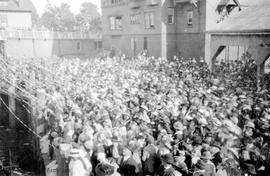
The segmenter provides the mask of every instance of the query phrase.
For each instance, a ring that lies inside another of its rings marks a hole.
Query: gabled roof
[[[36,9],[31,0],[0,0],[0,6],[0,12],[3,11],[8,11],[25,12],[32,12],[36,10]],[[1,2],[3,2],[5,3],[1,3]]]
[[[235,10],[222,22],[216,25],[211,29],[207,32],[216,32],[214,33],[223,32],[236,32],[253,31],[257,32],[262,31],[260,32],[270,31],[270,0],[241,0],[240,3],[243,7],[241,11]]]

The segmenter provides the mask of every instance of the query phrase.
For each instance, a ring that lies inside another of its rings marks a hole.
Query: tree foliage
[[[48,4],[44,13],[42,14],[41,19],[41,25],[45,26],[44,27],[58,31],[72,31],[74,27],[75,23],[75,19],[74,14],[70,11],[70,7],[69,5],[65,3],[61,3],[61,5],[59,6],[53,6],[49,4]]]
[[[90,2],[84,2],[81,6],[80,12],[76,15],[71,12],[69,4],[63,3],[59,6],[54,6],[50,4],[48,4],[45,11],[39,19],[37,15],[33,13],[33,24],[37,26],[43,26],[46,28],[57,31],[69,31],[78,30],[86,32],[88,31],[99,32],[101,31],[101,16],[97,10],[97,6]]]
[[[98,11],[97,10],[97,6],[90,2],[83,2],[81,6],[80,12],[77,16],[76,14],[76,23],[78,28],[83,31],[92,31],[97,32],[101,31],[101,17]]]

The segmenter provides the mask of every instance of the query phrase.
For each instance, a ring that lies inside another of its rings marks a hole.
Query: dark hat
[[[210,144],[210,147],[215,147],[219,149],[220,151],[221,149],[221,145],[217,142],[213,142],[215,143]]]
[[[96,175],[101,176],[113,175],[114,171],[114,167],[111,165],[104,163],[99,163],[96,167],[95,169]]]
[[[256,175],[257,173],[256,172],[255,165],[247,163],[245,163],[244,166],[245,169],[248,174]]]
[[[201,144],[202,142],[202,138],[199,136],[197,135],[193,137],[193,144],[197,145],[195,144]]]
[[[169,164],[173,164],[174,163],[174,159],[172,154],[171,153],[167,153],[167,154],[161,156],[161,160]]]
[[[111,140],[113,142],[121,142],[121,141],[120,137],[116,136],[113,136]]]
[[[209,132],[204,136],[207,137],[213,137],[213,133]]]

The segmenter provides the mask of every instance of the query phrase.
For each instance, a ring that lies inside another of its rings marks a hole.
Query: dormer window
[[[224,10],[226,14],[230,14],[236,6],[237,7],[238,7],[240,11],[241,9],[240,4],[238,0],[220,0],[220,1],[217,7],[216,11],[220,14],[224,13]]]

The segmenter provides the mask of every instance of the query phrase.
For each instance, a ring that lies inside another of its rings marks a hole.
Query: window
[[[193,22],[193,11],[188,11],[187,14],[187,19],[188,21],[187,22],[188,26],[192,26]]]
[[[144,37],[144,48],[143,46],[144,50],[146,50],[148,49],[148,44],[147,37]]]
[[[155,27],[154,22],[154,12],[145,12],[145,28],[147,29],[154,28]]]
[[[0,6],[7,6],[8,5],[8,1],[0,1]]]
[[[97,50],[98,48],[98,42],[96,40],[94,43],[94,49]]]
[[[110,29],[113,30],[122,30],[122,17],[120,16],[116,17],[110,17],[109,19],[110,25]]]
[[[168,15],[168,24],[174,24],[174,15]]]
[[[77,50],[81,50],[81,42],[77,42]]]
[[[140,24],[140,14],[139,13],[137,14],[131,14],[130,17],[130,24]]]
[[[102,41],[98,41],[98,48],[101,49],[102,47]]]
[[[121,30],[122,28],[122,17],[117,17],[115,18],[116,20],[116,28],[117,30]]]
[[[94,45],[95,50],[103,48],[102,47],[102,41],[96,41],[95,40]]]
[[[102,3],[104,6],[105,6],[115,5],[120,4],[124,2],[121,0],[103,0]]]
[[[0,24],[1,26],[0,27],[7,27],[8,25],[8,21],[7,14],[0,14]]]
[[[137,47],[137,41],[138,41],[136,37],[131,37],[131,50],[134,57],[136,55]]]

